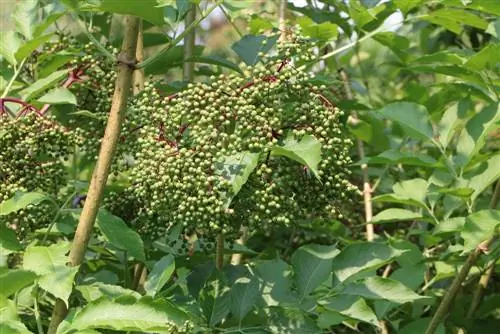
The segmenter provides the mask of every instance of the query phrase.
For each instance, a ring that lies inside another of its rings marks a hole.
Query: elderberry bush
[[[248,227],[250,231],[272,231],[305,219],[321,219],[328,220],[342,218],[342,206],[353,199],[357,190],[349,181],[349,153],[352,143],[346,133],[344,113],[333,105],[323,94],[326,88],[313,85],[313,79],[308,73],[293,66],[292,60],[310,59],[309,46],[297,37],[290,42],[279,45],[276,56],[264,57],[257,65],[243,68],[244,76],[234,74],[214,76],[207,82],[189,84],[186,90],[169,97],[162,97],[152,83],[147,83],[144,91],[130,102],[123,137],[126,142],[130,139],[134,162],[128,171],[132,186],[126,191],[126,197],[134,200],[138,218],[136,222],[138,230],[154,239],[163,236],[172,225],[181,224],[186,234],[196,233],[210,240],[220,233],[235,238],[242,227]],[[316,155],[308,165],[302,155]]]

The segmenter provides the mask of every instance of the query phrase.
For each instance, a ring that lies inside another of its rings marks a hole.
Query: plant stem
[[[221,4],[222,4],[223,0],[217,0],[213,6],[209,8],[204,12],[202,12],[199,18],[195,20],[192,24],[186,27],[183,32],[179,34],[176,38],[167,44],[166,46],[153,56],[138,64],[135,68],[144,68],[153,63],[164,56],[172,47],[176,45],[193,29],[198,26],[200,22],[204,20],[211,12]]]
[[[243,34],[241,31],[235,23],[231,16],[230,15],[224,7],[223,5],[220,5],[220,8],[223,13],[228,21],[233,27],[241,39],[242,36],[243,38]]]
[[[20,73],[24,64],[26,60],[26,58],[24,58],[15,69],[13,76],[12,76],[4,90],[2,94],[1,98],[5,98],[8,94],[9,93],[12,86],[15,81]]]
[[[38,293],[37,289],[39,289],[35,287],[34,306],[34,311],[37,328],[38,334],[44,334],[39,308],[38,299]]]
[[[450,306],[454,300],[464,280],[467,276],[470,270],[475,263],[482,252],[486,249],[497,239],[493,237],[488,240],[483,242],[479,245],[471,252],[463,266],[460,271],[451,284],[450,288],[449,288],[429,324],[425,334],[433,334],[444,319],[447,316]]]
[[[471,319],[475,311],[479,305],[482,299],[485,290],[494,271],[497,259],[496,257],[487,262],[486,271],[482,274],[480,278],[477,286],[474,292],[471,304],[467,314],[467,319]],[[495,210],[498,204],[500,196],[500,179],[496,184],[491,200],[490,205],[490,209]]]
[[[224,261],[224,236],[221,232],[217,237],[216,244],[216,268],[220,270],[221,269],[222,269]]]
[[[136,95],[144,89],[145,79],[144,69],[135,69],[133,75],[133,94]],[[143,31],[143,25],[142,20],[140,23],[137,42],[136,55],[136,60],[139,62],[143,61],[144,57]]]
[[[76,193],[77,192],[73,192],[61,206],[58,210],[50,224],[47,229],[41,243],[44,244],[45,244],[46,241],[51,230],[57,221],[62,211],[68,204],[74,196]]]
[[[372,223],[371,223],[373,215],[372,196],[372,192],[368,172],[368,168],[367,164],[362,164],[361,168],[363,176],[363,190],[364,206],[366,226],[366,239],[370,242],[374,240],[374,227]],[[351,88],[349,84],[349,80],[344,70],[340,70],[340,75],[345,87],[347,97],[349,100],[353,100],[353,94]],[[358,154],[361,161],[365,158],[364,142],[361,139],[357,138],[357,146]],[[353,123],[358,122],[357,116],[354,112],[353,115]]]
[[[131,61],[135,59],[137,41],[139,26],[139,19],[134,16],[125,16],[125,25],[126,29],[121,51],[122,60],[118,64],[118,71],[112,103],[105,131],[96,165],[92,177],[86,199],[75,234],[71,249],[69,256],[71,266],[78,266],[83,262],[88,244],[91,237],[94,224],[104,190],[108,177],[110,168],[119,139],[121,126],[125,115],[126,108],[125,108],[132,81],[133,67],[129,65]],[[54,308],[48,334],[54,334],[67,313],[66,305],[63,300],[58,299]]]
[[[279,5],[279,27],[280,33],[279,42],[283,42],[286,41],[287,37],[286,28],[286,20],[287,8],[288,0],[280,0]]]
[[[194,62],[186,62],[187,59],[193,57],[194,52],[196,35],[195,33],[195,29],[193,29],[185,35],[184,40],[184,50],[183,57],[185,61],[183,67],[183,80],[191,83],[194,79]],[[190,4],[189,9],[186,15],[185,20],[185,27],[191,26],[196,19],[196,7],[194,4]]]

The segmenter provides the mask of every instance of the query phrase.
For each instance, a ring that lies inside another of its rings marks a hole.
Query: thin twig
[[[240,29],[239,29],[230,15],[224,7],[223,5],[220,5],[220,8],[223,13],[225,16],[227,20],[232,26],[239,36],[240,38],[244,36]]]
[[[2,94],[1,98],[3,98],[7,96],[13,84],[17,78],[21,71],[24,64],[26,60],[26,58],[24,58],[15,69],[13,76],[11,78],[5,88]]]
[[[183,68],[183,80],[191,83],[194,79],[194,62],[187,62],[186,60],[194,56],[194,52],[196,37],[196,30],[192,29],[189,33],[185,35],[184,40],[184,45],[183,47],[184,51],[183,56],[184,61]],[[194,4],[190,4],[189,9],[186,15],[185,20],[185,27],[190,26],[196,19],[196,8],[197,8]]]

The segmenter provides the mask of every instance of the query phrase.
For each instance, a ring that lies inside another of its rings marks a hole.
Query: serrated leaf
[[[500,104],[496,103],[487,106],[469,120],[460,134],[457,145],[457,157],[456,161],[459,166],[465,166],[480,150],[484,145],[489,134],[500,128]]]
[[[40,36],[33,39],[28,42],[21,45],[16,52],[15,55],[16,60],[20,61],[25,58],[27,57],[34,51],[43,44],[48,41],[52,38],[53,34],[48,34],[46,35]]]
[[[156,262],[152,270],[148,275],[147,281],[143,285],[147,295],[154,297],[170,279],[175,269],[175,259],[170,253]]]
[[[465,122],[467,113],[472,106],[472,102],[468,99],[463,99],[456,103],[455,103],[446,110],[438,124],[439,141],[445,149],[449,145],[454,135],[457,131],[460,126]]]
[[[361,242],[350,244],[345,248],[334,258],[332,267],[333,273],[334,285],[341,283],[346,283],[352,280],[356,279],[356,275],[364,272],[372,270],[382,265],[391,261],[395,258],[405,253],[405,250],[396,249],[387,244],[379,243]]]
[[[41,97],[36,100],[41,103],[52,104],[71,104],[76,105],[77,101],[76,96],[68,89],[64,87],[59,87],[52,90],[45,94]]]
[[[369,23],[377,18],[371,14],[362,4],[359,0],[353,0],[349,2],[349,12],[350,16],[355,22],[359,28],[361,28],[368,23]]]
[[[300,141],[296,140],[293,135],[288,135],[281,145],[277,145],[272,148],[271,154],[275,156],[284,156],[296,161],[308,167],[311,172],[315,175],[318,180],[320,179],[318,172],[318,166],[321,159],[321,144],[315,137],[308,135],[302,137]]]
[[[18,93],[22,96],[23,100],[28,101],[39,95],[42,92],[54,86],[65,77],[67,76],[69,70],[65,69],[53,73],[46,77],[37,81]]]
[[[101,232],[109,243],[120,250],[127,251],[128,255],[131,256],[140,261],[145,261],[145,254],[143,242],[139,234],[126,225],[126,223],[120,218],[111,214],[107,211],[100,209],[97,215],[96,226]]]
[[[73,288],[74,278],[78,271],[78,266],[72,267],[66,266],[70,259],[66,255],[70,247],[69,243],[59,243],[47,247],[41,246],[28,246],[24,254],[23,263],[23,268],[34,272],[39,275],[38,284],[41,288],[64,301],[68,307],[68,300]]]
[[[421,140],[433,140],[433,132],[432,127],[429,121],[429,117],[427,109],[423,106],[412,102],[395,102],[386,105],[377,112],[384,117],[398,124],[404,128],[407,135],[413,138]]]
[[[15,55],[17,51],[18,51],[22,44],[21,40],[15,32],[11,31],[0,31],[0,56],[4,57],[6,61],[12,65],[17,65],[17,61]]]
[[[409,55],[406,51],[410,45],[410,41],[405,36],[398,35],[393,32],[382,32],[375,34],[372,38],[381,44],[388,47],[394,54],[404,62],[408,61]]]
[[[226,156],[216,163],[215,170],[215,174],[223,176],[227,180],[228,180],[231,186],[231,192],[226,194],[225,195],[225,201],[224,208],[228,208],[233,200],[247,181],[249,177],[256,167],[257,165],[260,154],[258,153],[252,153],[248,151],[244,151],[230,156]]]
[[[207,321],[207,325],[212,328],[219,323],[229,314],[231,305],[231,298],[230,289],[225,285],[222,274],[217,270],[208,283],[200,293],[200,301],[203,312]]]
[[[418,6],[423,2],[426,0],[394,0],[394,2],[399,9],[401,10],[404,15],[406,15],[409,11]]]
[[[260,294],[259,287],[259,283],[257,279],[253,276],[249,278],[247,277],[242,277],[236,280],[231,289],[231,313],[239,322],[241,325],[241,322],[252,308],[256,302],[257,298]]]
[[[445,233],[455,232],[460,231],[462,230],[464,225],[465,225],[466,219],[465,217],[455,217],[451,218],[448,218],[441,222],[434,228],[433,233],[437,235]]]
[[[0,272],[0,288],[1,286],[0,294],[6,297],[8,297],[13,294],[25,287],[33,283],[38,276],[33,272],[28,270],[12,269],[2,269]]]
[[[157,0],[128,1],[125,3],[121,0],[102,0],[98,9],[106,12],[118,14],[132,15],[140,17],[149,22],[155,25],[163,25],[164,23],[163,10],[156,8],[157,4]]]
[[[370,277],[360,281],[348,284],[341,292],[343,294],[352,295],[374,300],[387,300],[399,304],[403,304],[409,302],[413,302],[421,300],[431,300],[431,297],[422,296],[417,294],[410,289],[399,282],[391,279],[374,276],[375,277]]]
[[[105,297],[89,303],[82,308],[74,317],[71,323],[70,329],[78,331],[88,329],[109,329],[123,331],[137,331],[144,332],[167,331],[172,329],[172,324],[182,326],[187,319],[187,315],[182,311],[167,301],[162,299],[158,300],[153,300],[149,297],[144,297],[139,299],[129,296],[112,300]]]
[[[33,32],[37,18],[38,14],[38,0],[24,0],[17,3],[14,11],[12,14],[16,28],[16,31],[20,32],[27,40],[31,40],[33,37]]]
[[[481,243],[491,238],[498,233],[497,229],[500,224],[500,210],[482,210],[469,215],[466,219],[461,235],[464,240],[464,247],[463,251],[466,252],[473,250]]]
[[[384,195],[380,195],[373,198],[371,199],[375,202],[382,202],[393,203],[402,204],[420,207],[425,209],[425,206],[419,201],[414,200],[406,197],[400,196],[396,194],[382,194]]]
[[[232,47],[233,50],[247,65],[252,66],[256,64],[260,59],[261,57],[258,53],[266,53],[273,47],[277,40],[277,37],[273,37],[269,38],[263,35],[246,35],[241,39],[233,44]]]
[[[378,326],[378,320],[372,309],[368,305],[364,299],[356,296],[348,295],[343,295],[341,294],[327,300],[327,303],[322,305],[327,309],[335,311],[347,317],[369,323],[375,326]]]
[[[428,183],[426,180],[419,178],[414,179],[406,180],[396,183],[393,187],[393,191],[397,196],[414,200],[423,204],[425,201],[426,196],[428,187]]]
[[[488,22],[479,16],[475,14],[470,11],[465,10],[456,8],[442,8],[432,12],[428,15],[423,16],[422,18],[431,22],[435,24],[440,25],[458,34],[462,31],[462,25],[467,25],[471,26],[476,27],[483,30],[487,28]]]
[[[471,199],[474,202],[478,197],[482,193],[493,183],[500,178],[500,154],[497,154],[492,157],[486,162],[486,166],[483,172],[470,178],[467,185],[473,189],[473,193]]]
[[[281,303],[286,302],[296,302],[296,299],[292,297],[291,288],[292,284],[291,277],[291,272],[288,264],[280,259],[276,258],[272,260],[259,261],[255,265],[255,271],[262,281],[262,295],[267,305],[272,306],[277,306]]]
[[[29,331],[24,324],[19,321],[16,321],[9,320],[5,321],[0,321],[0,333],[5,334],[31,334],[33,333]]]
[[[11,198],[5,201],[0,203],[0,216],[9,214],[23,209],[29,205],[36,205],[46,200],[50,200],[50,198],[42,193],[31,192],[29,193],[17,193]]]
[[[333,40],[337,37],[338,32],[337,29],[337,25],[330,22],[324,22],[319,24],[314,22],[314,21],[306,16],[298,18],[298,23],[301,27],[305,35],[317,40],[325,42]]]
[[[483,70],[487,68],[493,68],[498,65],[498,56],[500,53],[500,44],[489,44],[466,61],[465,66],[472,70],[479,71]]]
[[[310,245],[302,246],[292,254],[291,261],[294,271],[294,276],[295,284],[299,292],[300,299],[303,299],[322,283],[328,279],[332,266],[332,261],[340,252],[333,246],[328,246],[312,244]]]
[[[436,160],[430,156],[421,153],[415,152],[402,152],[398,150],[388,150],[390,151],[385,151],[378,155],[373,157],[369,157],[362,160],[356,163],[355,165],[360,165],[366,163],[371,165],[386,164],[398,164],[418,166],[426,166],[430,167],[437,164]]]
[[[23,249],[23,248],[18,239],[16,235],[15,231],[9,228],[2,222],[0,224],[0,251],[6,250],[11,251],[19,251]]]
[[[95,282],[90,284],[76,286],[76,290],[77,290],[81,293],[83,297],[87,302],[91,302],[99,299],[103,297],[114,298],[122,296],[128,295],[132,296],[136,298],[140,298],[142,296],[137,292],[133,290],[126,289],[118,285],[107,284],[100,282]]]
[[[421,214],[406,209],[395,208],[387,209],[380,212],[372,218],[372,223],[382,223],[398,221],[416,220],[420,220],[423,218]]]

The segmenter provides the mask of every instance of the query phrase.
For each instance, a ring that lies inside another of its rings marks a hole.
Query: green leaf
[[[5,334],[31,334],[33,333],[29,331],[24,324],[19,321],[16,321],[9,320],[5,321],[0,321],[0,333]]]
[[[175,259],[170,253],[156,262],[152,270],[148,275],[147,281],[143,285],[147,295],[154,297],[170,279],[175,269]]]
[[[28,101],[39,95],[43,91],[48,89],[60,82],[62,79],[68,75],[68,70],[64,69],[53,73],[46,77],[37,81],[21,91],[20,92],[21,97],[22,95],[23,100]]]
[[[339,253],[333,261],[333,273],[334,285],[341,283],[346,283],[357,278],[356,275],[367,271],[370,271],[391,261],[395,258],[405,253],[405,250],[396,249],[386,244],[380,243],[361,242],[350,244]]]
[[[446,64],[463,65],[465,59],[461,56],[452,51],[445,50],[447,51],[442,51],[424,55],[412,60],[412,64]]]
[[[408,14],[409,11],[418,6],[423,2],[426,0],[394,0],[394,2],[399,9],[401,10],[404,15]]]
[[[416,201],[420,203],[424,203],[426,196],[428,187],[428,183],[425,179],[415,178],[416,179],[406,180],[396,183],[393,187],[393,192],[398,196],[402,198],[407,198]]]
[[[249,23],[249,27],[251,34],[255,35],[263,32],[267,30],[270,30],[274,28],[273,23],[269,20],[260,16],[254,15],[256,16],[253,15]]]
[[[386,105],[378,111],[382,116],[400,125],[404,128],[407,135],[413,138],[421,140],[433,140],[433,132],[432,127],[429,121],[429,117],[427,109],[423,106],[412,102],[395,102]]]
[[[353,0],[349,2],[349,12],[350,16],[355,22],[359,28],[361,28],[368,23],[376,19],[376,17],[374,16],[361,4],[359,0]]]
[[[70,113],[70,115],[82,116],[90,118],[97,120],[100,120],[100,118],[97,114],[92,112],[88,110],[81,110],[74,112]]]
[[[139,234],[126,225],[126,223],[120,218],[111,214],[105,210],[100,209],[97,215],[96,226],[101,232],[109,243],[120,250],[127,251],[128,255],[131,256],[140,261],[146,261],[143,242]]]
[[[389,208],[391,209],[386,209],[380,212],[372,218],[372,223],[382,223],[398,221],[416,220],[420,220],[423,218],[421,214],[405,209],[393,208]]]
[[[409,323],[403,326],[398,333],[401,334],[406,334],[425,333],[426,330],[431,320],[431,318],[422,318],[417,320],[416,320]],[[444,324],[440,324],[434,333],[439,334],[446,334],[446,332]]]
[[[0,216],[9,214],[20,210],[25,208],[29,205],[36,205],[46,200],[50,200],[49,197],[41,193],[32,192],[28,193],[22,193],[18,192],[11,198],[6,201],[0,203]]]
[[[212,55],[204,56],[200,55],[200,56],[193,57],[183,60],[186,62],[193,62],[198,63],[215,65],[226,68],[230,69],[239,73],[242,73],[241,69],[235,64],[228,60],[224,58],[217,55]]]
[[[459,166],[465,166],[480,150],[484,145],[489,134],[493,133],[495,130],[500,128],[500,104],[496,103],[487,106],[478,113],[473,116],[466,124],[465,128],[461,131],[457,145],[457,150],[458,156],[456,160]]]
[[[122,331],[137,331],[144,332],[167,331],[172,330],[172,324],[182,326],[187,319],[187,315],[182,311],[167,301],[162,299],[153,301],[151,297],[144,297],[140,299],[136,299],[130,296],[122,296],[124,297],[111,300],[105,297],[89,303],[74,316],[70,328],[78,331],[88,329],[98,329],[98,328]]]
[[[212,275],[211,279],[201,292],[200,297],[200,301],[203,312],[207,320],[207,325],[212,328],[219,323],[229,314],[231,306],[231,296],[230,289],[225,285],[222,274],[218,270]]]
[[[384,195],[380,195],[373,198],[371,199],[375,202],[384,202],[402,204],[408,205],[415,206],[425,209],[425,207],[424,203],[405,197],[395,194],[382,194]]]
[[[413,302],[421,300],[430,300],[430,297],[420,296],[399,282],[391,279],[374,276],[375,277],[370,277],[360,281],[348,284],[342,292],[342,294],[358,296],[361,297],[374,300],[387,300],[399,304],[403,304],[409,302]]]
[[[362,160],[356,163],[355,165],[367,164],[374,165],[383,164],[381,165],[392,164],[398,164],[418,166],[424,166],[431,167],[437,164],[436,160],[430,156],[417,152],[402,152],[398,150],[388,150],[390,151],[385,151],[378,155],[373,157],[369,157]]]
[[[332,299],[328,299],[327,304],[322,305],[327,309],[335,311],[347,317],[369,323],[375,326],[378,326],[378,320],[372,309],[368,305],[364,299],[356,296],[348,295],[341,295],[334,296]]]
[[[74,94],[68,89],[64,87],[60,87],[52,90],[45,94],[41,97],[36,100],[41,103],[52,104],[70,104],[77,105],[77,100]]]
[[[331,273],[332,261],[340,252],[333,246],[328,246],[311,244],[311,245],[302,246],[294,252],[291,258],[291,263],[293,267],[295,284],[299,292],[300,298],[303,299],[322,283],[326,281]]]
[[[259,261],[255,265],[255,271],[262,280],[262,295],[265,301],[268,306],[277,306],[281,303],[290,301],[291,302],[296,302],[291,293],[291,272],[288,264],[280,259],[276,258],[272,260]]]
[[[17,321],[20,319],[19,318],[17,310],[16,305],[13,300],[10,299],[1,294],[0,295],[0,323],[7,321]]]
[[[0,31],[0,56],[4,57],[6,61],[12,65],[17,65],[17,61],[15,55],[17,51],[18,51],[22,44],[21,40],[15,32],[11,31]]]
[[[172,46],[168,50],[164,55],[153,62],[145,68],[145,75],[163,75],[167,73],[171,69],[176,67],[180,67],[185,62],[184,55],[183,46]],[[193,57],[200,57],[205,47],[199,45],[196,45],[193,51]]]
[[[274,146],[271,151],[272,155],[277,156],[284,156],[296,161],[308,167],[311,172],[315,175],[318,180],[320,179],[318,171],[318,166],[321,159],[321,144],[315,137],[308,135],[302,137],[300,141],[296,140],[293,135],[289,135],[282,144]]]
[[[277,40],[277,37],[269,38],[263,35],[246,35],[241,39],[233,44],[232,47],[233,51],[249,66],[255,65],[261,58],[260,53],[266,53],[273,47]]]
[[[485,32],[497,38],[498,39],[500,39],[500,19],[497,19],[489,24],[489,25]]]
[[[244,151],[230,156],[226,156],[216,163],[215,168],[215,174],[223,176],[227,180],[228,180],[231,186],[231,192],[225,195],[225,201],[224,208],[228,208],[233,200],[247,181],[249,177],[256,167],[257,165],[260,154],[258,153],[252,153],[248,151]]]
[[[31,40],[28,42],[21,45],[16,52],[15,55],[16,60],[19,61],[27,57],[34,51],[43,44],[52,38],[53,34],[49,34],[41,36],[40,36]]]
[[[67,254],[70,247],[70,243],[59,243],[47,247],[41,246],[28,246],[24,254],[23,263],[23,268],[34,272],[39,275],[38,284],[41,288],[58,298],[62,299],[68,307],[68,300],[73,288],[74,277],[78,271],[78,266],[74,267],[70,267],[66,265],[69,261]]]
[[[468,59],[465,65],[468,68],[475,71],[479,71],[483,70],[487,68],[493,68],[498,65],[498,56],[500,53],[500,44],[489,44],[480,51]]]
[[[0,269],[0,288],[1,286],[0,294],[6,297],[8,297],[13,294],[25,287],[32,284],[38,276],[34,272],[26,270],[14,269],[5,269],[7,270]]]
[[[442,0],[442,3],[447,6],[459,7],[471,9],[500,16],[500,5],[497,1],[481,0],[477,1],[463,0]]]
[[[128,295],[132,296],[136,298],[140,298],[142,296],[137,292],[133,290],[126,289],[118,285],[107,284],[100,282],[95,282],[90,284],[76,286],[76,290],[77,290],[81,293],[83,297],[87,302],[91,302],[99,299],[103,297],[114,298],[122,296]]]
[[[461,231],[465,225],[466,219],[465,217],[456,217],[452,218],[449,218],[441,222],[434,228],[433,233],[433,234],[437,235],[447,233]]]
[[[457,34],[460,34],[463,24],[475,27],[483,30],[487,28],[488,22],[472,12],[461,9],[447,8],[443,8],[432,12],[428,15],[421,17],[426,20],[435,24],[440,25],[453,32]]]
[[[330,22],[325,22],[318,24],[308,17],[304,16],[297,19],[297,21],[305,35],[317,40],[325,42],[333,40],[337,37],[338,32],[337,29],[337,25]]]
[[[481,243],[493,237],[498,232],[497,229],[500,224],[500,210],[481,210],[470,215],[466,218],[466,222],[461,233],[461,236],[464,240],[464,247],[463,251],[466,252],[473,250]]]
[[[6,250],[11,251],[19,251],[23,249],[23,248],[18,239],[16,235],[15,231],[9,228],[2,222],[0,224],[0,251]]]
[[[483,172],[479,174],[474,176],[469,180],[468,185],[469,187],[473,188],[473,193],[471,199],[474,202],[478,197],[482,193],[493,183],[500,178],[500,154],[497,154],[492,157],[486,162],[486,167]]]
[[[259,283],[257,279],[252,276],[251,278],[243,277],[236,280],[231,289],[231,313],[239,322],[241,325],[241,322],[247,314],[252,308],[256,302],[257,298],[260,294],[259,287]]]
[[[16,3],[15,9],[12,15],[15,24],[16,30],[24,36],[27,40],[31,40],[33,37],[33,31],[36,26],[35,22],[36,22],[38,14],[38,0],[23,0],[23,1]]]
[[[470,99],[463,99],[456,103],[455,103],[446,110],[438,124],[438,133],[440,143],[442,144],[444,148],[448,147],[453,137],[461,126],[465,123],[466,117],[472,103],[471,103]]]
[[[163,25],[164,23],[163,11],[157,8],[157,0],[138,0],[128,1],[125,3],[121,0],[102,0],[98,9],[110,13],[119,14],[132,15],[140,17],[154,25]]]
[[[388,47],[394,54],[404,62],[408,61],[409,55],[407,51],[410,45],[410,41],[406,37],[398,35],[392,32],[382,32],[375,34],[372,38],[381,44]]]

